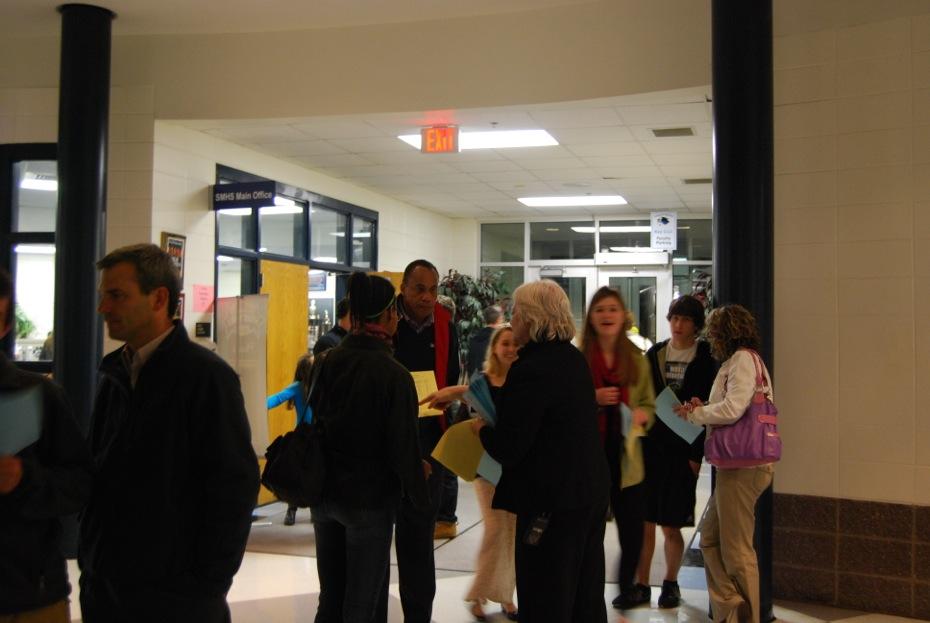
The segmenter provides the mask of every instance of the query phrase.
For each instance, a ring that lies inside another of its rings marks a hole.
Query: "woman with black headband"
[[[316,420],[322,425],[327,467],[323,502],[311,508],[316,542],[318,572],[321,588],[316,623],[367,623],[380,616],[387,599],[390,548],[396,508],[403,496],[421,507],[428,504],[424,465],[420,458],[417,437],[417,394],[411,374],[393,359],[391,342],[398,320],[394,286],[384,278],[353,272],[348,282],[348,298],[352,329],[342,342],[319,359],[317,381],[309,402]]]

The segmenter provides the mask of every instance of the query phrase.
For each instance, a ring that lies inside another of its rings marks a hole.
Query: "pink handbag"
[[[738,468],[755,466],[777,462],[781,459],[782,444],[777,428],[777,409],[769,397],[769,388],[763,375],[761,358],[756,352],[749,350],[755,364],[756,372],[756,383],[754,396],[746,410],[735,423],[727,425],[713,425],[705,441],[705,456],[709,463],[719,468]]]

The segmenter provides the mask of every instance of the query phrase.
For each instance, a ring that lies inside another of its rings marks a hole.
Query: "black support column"
[[[59,7],[62,19],[58,145],[59,204],[56,233],[55,352],[54,376],[67,392],[80,425],[86,430],[89,424],[97,367],[101,354],[100,324],[96,312],[96,260],[101,254],[105,221],[110,75],[111,24],[114,14],[108,10],[88,5],[67,4]]]
[[[716,304],[738,303],[749,309],[757,319],[762,339],[762,355],[774,377],[773,360],[773,131],[772,0],[712,0],[714,158],[713,222],[714,230],[714,296]],[[755,538],[760,573],[761,621],[773,621],[772,598],[772,487],[761,496],[757,505]]]

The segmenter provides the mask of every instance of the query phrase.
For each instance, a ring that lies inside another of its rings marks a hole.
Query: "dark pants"
[[[312,508],[312,520],[314,528],[317,557],[317,565],[321,588],[318,610],[314,623],[369,623],[377,621],[376,613],[382,600],[386,605],[390,558],[390,547],[394,518],[394,509],[355,509],[333,502],[325,502]]]
[[[457,510],[458,484],[458,476],[453,472],[445,468],[441,467],[442,472],[441,483],[441,497],[437,517],[438,521],[453,523],[457,523],[456,508]]]
[[[430,507],[426,509],[418,509],[405,500],[401,504],[397,517],[395,529],[395,546],[398,568],[400,597],[403,610],[405,623],[430,623],[433,601],[436,589],[433,538],[442,482],[442,467],[432,459],[429,459],[433,470],[427,482],[430,498]]]
[[[621,551],[619,564],[618,583],[622,592],[633,585],[643,543],[645,506],[645,488],[642,483],[621,490],[621,455],[623,444],[622,437],[612,435],[609,429],[605,448],[610,474],[610,504],[614,515]]]
[[[606,501],[580,510],[551,512],[548,525],[537,545],[527,545],[522,539],[538,513],[517,513],[515,556],[517,593],[521,623],[606,623],[607,617],[604,595],[605,564],[603,543],[605,528]]]
[[[205,596],[162,590],[150,585],[128,586],[116,583],[85,570],[80,577],[80,599],[83,623],[162,623],[169,621],[180,623],[229,623],[231,619],[225,595]]]

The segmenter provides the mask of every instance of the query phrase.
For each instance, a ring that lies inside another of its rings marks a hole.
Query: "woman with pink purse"
[[[753,546],[756,500],[772,482],[775,462],[781,457],[781,442],[776,429],[777,412],[772,401],[772,384],[765,366],[757,352],[760,340],[756,323],[749,311],[738,305],[727,305],[714,310],[707,319],[706,334],[714,358],[722,362],[706,405],[696,398],[679,406],[676,411],[679,416],[695,424],[708,425],[704,457],[718,468],[715,490],[708,503],[708,510],[700,526],[701,542],[710,601],[715,621],[759,623],[759,580],[756,553]]]

